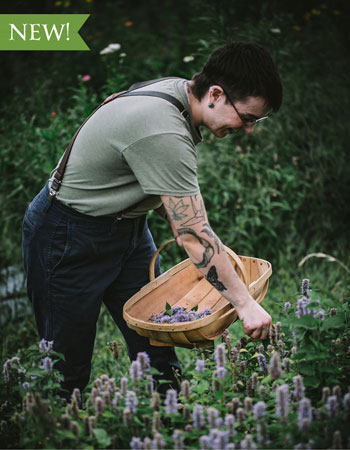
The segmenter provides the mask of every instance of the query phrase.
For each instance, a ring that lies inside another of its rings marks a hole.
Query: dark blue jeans
[[[94,217],[79,213],[56,200],[50,201],[48,188],[46,185],[28,207],[23,222],[23,258],[27,279],[27,291],[33,306],[39,337],[54,341],[54,350],[64,354],[66,360],[59,363],[58,368],[64,375],[63,388],[67,390],[67,398],[76,386],[82,391],[89,381],[92,355],[96,331],[96,324],[103,301],[126,340],[130,360],[136,359],[137,353],[146,351],[150,357],[151,365],[163,373],[163,379],[172,380],[171,384],[160,385],[159,389],[163,392],[170,387],[179,388],[172,369],[180,370],[180,366],[173,348],[151,346],[147,338],[140,336],[128,327],[122,316],[123,304],[149,281],[148,269],[151,258],[156,249],[145,216],[135,219],[125,219],[116,222],[108,217]],[[156,274],[160,275],[159,260],[156,265]]]

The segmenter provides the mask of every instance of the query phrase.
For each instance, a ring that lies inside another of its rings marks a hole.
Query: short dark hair
[[[192,92],[197,99],[201,100],[206,93],[210,86],[215,84],[220,85],[226,90],[233,101],[242,100],[247,97],[251,96],[264,98],[269,108],[276,112],[280,107],[282,102],[282,85],[277,68],[270,55],[264,47],[256,43],[242,42],[231,42],[221,46],[214,50],[200,73],[194,75],[193,80]]]

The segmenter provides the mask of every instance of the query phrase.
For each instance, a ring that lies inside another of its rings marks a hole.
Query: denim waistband
[[[147,216],[143,215],[138,217],[132,218],[117,218],[117,214],[114,216],[93,216],[81,213],[59,201],[56,197],[52,197],[51,200],[52,201],[51,208],[58,210],[62,212],[72,218],[76,218],[81,219],[86,221],[109,224],[118,223],[128,224],[127,223],[133,224],[139,220],[143,219]],[[49,191],[47,187],[47,194],[49,197]]]

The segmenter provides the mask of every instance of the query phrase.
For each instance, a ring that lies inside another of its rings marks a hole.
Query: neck
[[[202,117],[202,106],[200,101],[193,95],[192,90],[192,82],[189,82],[187,85],[190,106],[193,123],[196,127],[200,126],[203,124]]]

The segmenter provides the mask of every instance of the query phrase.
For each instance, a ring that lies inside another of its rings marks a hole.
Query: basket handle
[[[232,258],[235,262],[236,266],[238,267],[241,274],[241,278],[247,287],[249,286],[249,281],[247,273],[243,263],[237,254],[234,252],[229,248],[225,246],[225,250]],[[173,239],[166,242],[159,247],[154,254],[151,260],[149,268],[149,278],[152,282],[155,278],[155,263],[156,259],[159,254],[164,248],[170,244],[174,243],[177,240]]]

